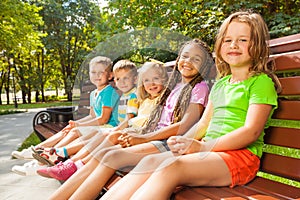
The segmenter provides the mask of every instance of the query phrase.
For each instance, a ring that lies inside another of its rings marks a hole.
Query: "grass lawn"
[[[57,107],[60,106],[71,106],[72,104],[72,102],[64,101],[56,101],[52,102],[40,103],[22,104],[18,104],[18,108],[16,108],[15,109],[14,104],[4,105],[0,105],[0,115],[8,114],[19,113],[27,111],[28,109],[39,108]]]

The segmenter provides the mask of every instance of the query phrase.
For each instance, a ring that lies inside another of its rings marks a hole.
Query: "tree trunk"
[[[40,91],[36,90],[35,97],[35,101],[38,102],[39,102],[39,92]]]

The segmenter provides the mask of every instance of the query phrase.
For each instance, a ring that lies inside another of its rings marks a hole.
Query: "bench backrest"
[[[261,171],[270,174],[286,178],[291,180],[300,181],[300,34],[293,35],[272,40],[271,39],[269,44],[272,51],[271,60],[275,61],[276,67],[276,72],[282,85],[282,91],[279,95],[279,106],[272,117],[271,126],[266,131],[265,139],[266,149],[261,160]],[[273,145],[271,147],[267,145]]]

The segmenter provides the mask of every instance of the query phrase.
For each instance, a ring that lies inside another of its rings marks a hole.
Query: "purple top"
[[[182,83],[178,83],[171,92],[166,101],[166,103],[163,109],[161,117],[156,128],[156,130],[166,127],[172,124],[172,119],[173,119],[172,115],[176,105],[177,101],[182,89],[182,88],[186,85]],[[190,103],[202,104],[205,108],[208,100],[209,90],[209,89],[205,81],[201,82],[196,84],[192,91],[191,100],[190,98]]]

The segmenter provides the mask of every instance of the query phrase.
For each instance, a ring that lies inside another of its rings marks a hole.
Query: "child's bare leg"
[[[161,153],[157,154],[149,155],[142,159],[134,169],[128,174],[120,180],[108,191],[105,194],[101,199],[129,199],[134,192],[148,179],[155,170],[156,168],[160,166],[162,162],[169,158],[175,158],[173,154],[169,151],[170,152]],[[138,176],[134,175],[138,173]],[[126,183],[126,187],[124,187],[125,185]],[[127,184],[130,183],[130,185]],[[117,196],[120,195],[122,196]]]
[[[126,148],[122,148],[114,150],[111,150],[105,154],[100,164],[96,168],[93,172],[80,186],[73,194],[70,199],[92,199],[96,198],[101,191],[104,185],[114,173],[118,169],[122,167],[136,165],[141,159],[147,155],[155,153],[159,153],[156,147],[149,143],[144,143],[146,144],[142,144]],[[100,156],[96,155],[96,159],[100,160]]]
[[[98,133],[93,137],[88,140],[90,141],[86,141],[86,143],[83,148],[80,149],[72,158],[73,161],[76,161],[84,158],[90,154],[99,144],[101,144],[105,138],[105,137],[102,133]],[[87,160],[83,163],[87,163],[88,160]]]
[[[90,141],[93,136],[95,136],[97,132],[91,132],[87,134],[81,136],[69,143],[70,144],[71,144],[83,141]]]
[[[44,147],[53,147],[55,145],[64,137],[65,133],[64,133],[61,131],[59,132],[54,135],[50,137],[44,141],[38,144],[37,146]]]
[[[50,198],[55,200],[58,199],[69,199],[69,198],[75,191],[85,180],[94,170],[99,164],[99,161],[96,159],[91,159],[90,162],[89,162],[73,174],[64,184],[60,186]],[[103,150],[102,153],[103,155],[111,149],[106,148],[108,149]],[[101,153],[99,151],[99,157]],[[113,147],[111,148],[115,148],[117,147]]]
[[[65,146],[73,141],[78,138],[82,136],[81,132],[80,131],[76,126],[75,128],[71,129],[71,131],[56,144],[55,147],[61,147]],[[97,131],[94,130],[90,132],[85,135],[94,134],[97,132]]]
[[[68,156],[76,155],[85,145],[86,142],[84,141],[78,141],[80,142],[70,144],[65,147],[66,150],[68,154]]]
[[[103,149],[113,146],[117,144],[117,138],[122,134],[118,132],[116,132],[106,136],[104,136],[100,139],[101,135],[97,136],[99,140],[104,139],[97,145],[97,141],[90,141],[93,143],[87,148],[82,148],[80,152],[74,156],[72,158],[73,161],[77,161],[77,160],[81,159],[83,163],[86,163],[92,158],[100,151]],[[100,161],[102,158],[103,157],[100,157]],[[96,137],[95,139],[97,139]]]
[[[216,153],[198,153],[181,156],[173,162],[165,161],[149,178],[134,194],[131,199],[141,199],[148,200],[153,199],[153,196],[157,197],[160,199],[168,199],[172,193],[175,188],[179,185],[200,186],[227,186],[231,184],[231,176],[227,166],[221,157]],[[139,174],[132,174],[132,179],[127,182],[127,185],[131,185],[131,180],[133,184],[139,181]]]

